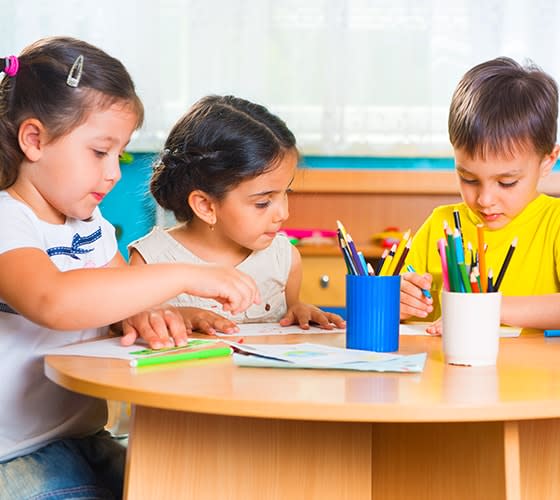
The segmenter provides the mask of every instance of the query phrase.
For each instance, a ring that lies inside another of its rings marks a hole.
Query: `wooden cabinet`
[[[335,246],[325,245],[321,246],[298,246],[302,259],[303,278],[300,295],[301,301],[323,307],[345,307],[345,277],[347,272],[345,264],[339,249]],[[382,252],[382,247],[370,245],[363,245],[358,248],[363,252],[367,260],[373,264]]]
[[[300,295],[300,301],[321,306],[340,307],[344,307],[345,303],[345,282],[346,268],[343,259],[339,256],[302,256],[303,278]]]

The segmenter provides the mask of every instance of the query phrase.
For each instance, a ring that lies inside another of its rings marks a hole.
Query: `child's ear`
[[[547,176],[551,171],[556,163],[557,160],[560,153],[560,145],[556,144],[553,149],[551,153],[545,156],[541,162],[541,177]]]
[[[19,146],[28,160],[35,163],[41,156],[43,148],[47,141],[47,132],[41,122],[35,118],[26,118],[19,127],[18,134],[18,138]]]
[[[190,207],[196,216],[207,224],[211,226],[215,225],[217,219],[215,203],[213,199],[206,192],[199,190],[194,190],[189,195],[187,201]]]

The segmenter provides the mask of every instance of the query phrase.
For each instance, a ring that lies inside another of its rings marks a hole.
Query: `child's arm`
[[[286,314],[280,321],[281,326],[288,326],[293,324],[297,324],[304,329],[308,329],[310,322],[316,323],[320,328],[329,329],[345,327],[345,321],[338,315],[333,313],[325,312],[313,305],[302,303],[299,299],[302,277],[301,257],[298,250],[292,245],[292,263],[286,286],[286,300],[288,309]]]
[[[0,297],[14,309],[36,323],[56,330],[74,330],[108,325],[159,304],[183,292],[215,299],[223,304],[224,309],[236,313],[259,301],[257,288],[252,278],[230,267],[213,265],[165,264],[138,266],[125,266],[122,257],[117,256],[107,268],[73,270],[65,272],[60,272],[43,251],[33,248],[20,248],[0,254]]]
[[[166,347],[173,345],[182,345],[186,343],[187,335],[194,331],[214,335],[217,331],[225,333],[236,333],[240,330],[234,322],[221,316],[213,311],[192,307],[175,307],[165,304],[155,309],[140,313],[126,319],[122,324],[123,334],[122,342],[126,345],[132,344],[138,336],[148,341],[152,348]],[[130,265],[146,265],[145,260],[139,252],[131,248]]]
[[[432,276],[428,273],[421,275],[414,273],[404,273],[401,277],[400,306],[400,317],[402,321],[412,317],[425,318],[433,309],[433,299],[424,296],[422,289],[430,290],[432,282]]]
[[[556,329],[560,328],[560,293],[529,296],[502,296],[501,321],[504,324],[523,328],[546,329]]]

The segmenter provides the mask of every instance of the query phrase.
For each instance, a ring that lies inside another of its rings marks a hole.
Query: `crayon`
[[[129,362],[131,367],[139,367],[148,366],[171,363],[181,361],[197,359],[203,359],[217,357],[229,356],[231,353],[231,347],[219,347],[217,348],[204,349],[193,351],[181,352],[174,354],[167,354],[134,359]]]

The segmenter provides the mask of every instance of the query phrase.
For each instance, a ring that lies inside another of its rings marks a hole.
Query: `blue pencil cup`
[[[346,275],[346,302],[347,316],[346,348],[381,352],[393,352],[398,350],[399,344],[400,300],[400,276],[364,276]]]

